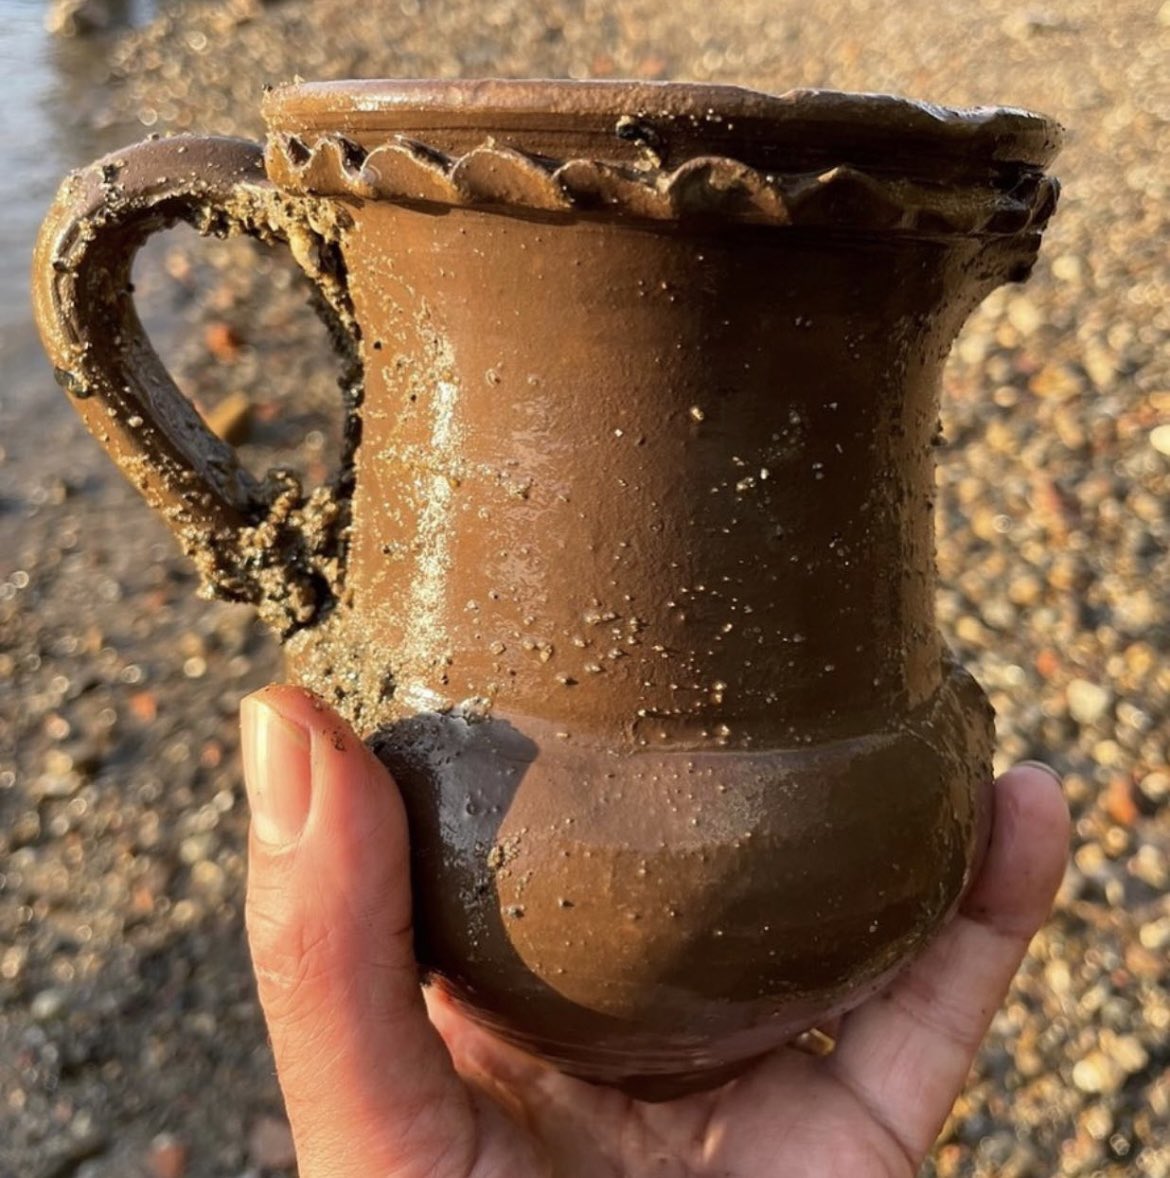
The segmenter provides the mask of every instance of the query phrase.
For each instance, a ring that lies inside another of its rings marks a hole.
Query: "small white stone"
[[[1149,1061],[1149,1057],[1145,1048],[1137,1038],[1131,1035],[1119,1035],[1110,1046],[1110,1055],[1114,1062],[1128,1075],[1137,1074],[1145,1068]]]
[[[1067,701],[1070,714],[1080,724],[1089,725],[1097,722],[1104,716],[1111,703],[1111,695],[1108,689],[1090,681],[1082,679],[1073,679],[1069,684],[1067,690]]]
[[[1159,951],[1170,946],[1170,916],[1166,916],[1145,924],[1141,928],[1139,932],[1139,940],[1144,948],[1154,951]]]
[[[1149,435],[1150,442],[1154,449],[1163,455],[1170,456],[1170,423],[1156,426]]]
[[[1034,333],[1043,323],[1043,316],[1031,299],[1024,295],[1019,295],[1011,300],[1007,309],[1007,317],[1010,323],[1022,337],[1027,337]]]
[[[1118,362],[1115,354],[1104,342],[1090,338],[1082,347],[1081,360],[1085,370],[1093,384],[1100,390],[1107,390],[1114,384],[1118,375]]]
[[[39,1022],[53,1020],[63,1013],[67,1004],[67,995],[62,989],[51,988],[38,992],[32,999],[29,1007],[29,1011],[33,1019]]]
[[[1124,1082],[1126,1073],[1112,1058],[1100,1051],[1095,1051],[1075,1064],[1072,1075],[1073,1082],[1080,1091],[1091,1094],[1110,1093],[1118,1091]]]
[[[1083,266],[1080,258],[1074,254],[1064,254],[1055,258],[1052,264],[1052,271],[1054,276],[1063,282],[1079,282],[1083,276]]]

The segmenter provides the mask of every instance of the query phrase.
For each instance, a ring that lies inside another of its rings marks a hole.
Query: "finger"
[[[427,1019],[413,954],[406,822],[400,798],[387,772],[341,719],[303,691],[276,686],[245,699],[242,709],[244,767],[252,815],[247,898],[247,926],[258,985],[303,1178],[392,1173],[400,1177],[466,1172],[473,1144],[473,1121],[468,1100],[441,1040]]]
[[[515,1090],[539,1087],[546,1079],[560,1075],[547,1063],[506,1042],[477,1024],[459,1009],[448,994],[438,985],[430,985],[423,993],[430,1021],[444,1041],[453,1063],[460,1075],[494,1092],[500,1086]]]
[[[962,1086],[991,1018],[1000,1006],[1031,939],[1046,918],[1065,868],[1069,835],[1069,813],[1056,775],[1044,767],[1018,766],[996,781],[992,839],[983,868],[958,915],[916,963],[885,992],[845,1018],[836,1052],[825,1063],[832,1075],[847,1086],[901,1145],[915,1166],[931,1147]]]

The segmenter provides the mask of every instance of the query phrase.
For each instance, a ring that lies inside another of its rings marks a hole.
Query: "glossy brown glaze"
[[[933,462],[940,368],[963,318],[994,285],[1026,277],[1057,190],[1042,172],[1059,140],[1053,123],[1019,111],[952,112],[882,97],[808,93],[769,97],[731,88],[569,83],[350,83],[286,88],[267,96],[266,180],[245,147],[184,141],[197,160],[245,152],[246,174],[200,189],[195,178],[148,217],[140,179],[124,197],[66,190],[41,240],[39,312],[48,348],[93,428],[176,524],[218,591],[260,602],[284,637],[291,672],[347,713],[395,772],[411,814],[419,953],[432,977],[487,1026],[567,1070],[655,1100],[718,1082],[814,1023],[863,999],[916,954],[957,905],[987,836],[992,720],[982,692],[946,655],[933,620]],[[287,240],[322,289],[350,370],[349,449],[335,487],[307,500],[294,485],[246,486],[196,424],[168,433],[176,398],[159,367],[140,379],[142,350],[94,352],[85,335],[100,311],[67,272],[85,265],[100,241],[116,261],[162,219],[226,209],[219,227]],[[126,412],[173,443],[172,453],[125,423]]]

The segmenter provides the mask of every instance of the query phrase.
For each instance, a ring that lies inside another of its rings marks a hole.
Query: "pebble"
[[[29,1005],[29,1012],[32,1018],[38,1022],[47,1022],[57,1019],[68,1009],[69,999],[67,992],[58,988],[49,988],[38,992],[33,997]]]
[[[1132,825],[1138,818],[1139,812],[1134,799],[1134,789],[1128,777],[1119,776],[1111,779],[1104,796],[1104,803],[1107,812],[1116,823],[1127,827]]]
[[[1166,893],[1170,885],[1170,865],[1164,852],[1152,845],[1146,844],[1138,849],[1128,860],[1128,869],[1131,874],[1159,894]]]
[[[253,409],[250,398],[244,393],[237,390],[229,394],[212,409],[205,414],[205,420],[215,434],[231,445],[240,445],[248,440],[253,430]]]
[[[201,892],[216,898],[223,893],[226,883],[226,876],[222,867],[217,863],[209,859],[204,859],[194,863],[191,870],[192,885]]]
[[[1082,352],[1082,361],[1091,380],[1099,391],[1108,390],[1116,380],[1118,373],[1118,365],[1116,356],[1106,344],[1098,340],[1091,340],[1086,342]]]
[[[179,858],[181,862],[189,866],[194,865],[211,858],[217,847],[218,841],[214,833],[208,831],[190,835],[181,842],[179,849]]]
[[[1170,456],[1170,424],[1164,424],[1156,427],[1150,432],[1149,438],[1151,446],[1160,454]]]
[[[1072,679],[1069,684],[1066,691],[1069,711],[1073,718],[1083,725],[1093,725],[1102,719],[1112,702],[1112,695],[1108,688],[1084,679]]]
[[[1030,336],[1040,328],[1045,322],[1044,316],[1040,309],[1028,295],[1018,293],[1008,304],[1007,316],[1010,323],[1024,337]]]
[[[45,17],[45,28],[52,34],[67,38],[87,35],[107,30],[115,21],[115,12],[109,0],[52,0]]]
[[[253,1123],[248,1138],[249,1159],[262,1170],[276,1170],[288,1168],[296,1163],[296,1155],[291,1130],[285,1120],[270,1116],[262,1116]]]
[[[160,1134],[152,1140],[146,1155],[146,1166],[152,1178],[184,1178],[187,1172],[188,1150],[184,1142],[172,1134]]]
[[[29,949],[27,945],[9,945],[0,954],[0,979],[11,981],[18,979],[22,974],[29,956]]]
[[[1128,1075],[1133,1075],[1142,1071],[1149,1062],[1149,1054],[1138,1038],[1132,1035],[1120,1035],[1112,1037],[1109,1047],[1110,1054],[1115,1063]]]
[[[1125,1081],[1127,1074],[1120,1064],[1109,1055],[1099,1050],[1095,1050],[1074,1065],[1072,1073],[1073,1082],[1080,1091],[1091,1094],[1108,1094],[1116,1092]]]
[[[1155,771],[1147,774],[1138,782],[1138,789],[1144,798],[1155,806],[1165,803],[1170,797],[1170,772]]]
[[[1165,916],[1142,925],[1139,934],[1140,942],[1144,948],[1154,951],[1160,951],[1170,947],[1170,916]]]

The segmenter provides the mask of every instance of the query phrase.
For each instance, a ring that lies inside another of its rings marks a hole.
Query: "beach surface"
[[[964,328],[945,373],[938,504],[939,620],[949,644],[989,692],[998,714],[999,769],[1022,757],[1047,760],[1063,772],[1075,822],[1071,863],[1050,923],[1036,939],[924,1176],[1170,1178],[1170,179],[1170,2],[1021,6],[1006,0],[839,4],[817,15],[797,0],[651,3],[646,0],[394,0],[218,0],[113,8],[118,21],[100,35],[54,43],[41,29],[42,4],[13,0],[0,35],[4,223],[0,228],[0,1178],[237,1178],[294,1173],[276,1085],[241,926],[246,818],[235,717],[241,696],[280,675],[279,650],[248,609],[197,599],[195,576],[168,533],[87,436],[41,357],[26,307],[24,279],[37,220],[63,170],[144,134],[193,131],[261,136],[259,101],[264,85],[301,78],[530,76],[710,80],[779,91],[808,86],[893,92],[948,105],[1018,105],[1054,115],[1070,132],[1054,169],[1065,189],[1031,281],[994,293]],[[329,346],[290,261],[247,242],[208,242],[177,230],[150,244],[136,272],[139,306],[180,386],[207,412],[236,413],[250,467],[291,464],[319,482],[336,454],[340,409]]]

